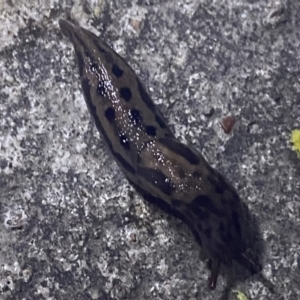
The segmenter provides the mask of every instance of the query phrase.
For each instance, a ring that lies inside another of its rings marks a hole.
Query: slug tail
[[[212,262],[211,273],[208,281],[208,285],[210,290],[215,290],[217,283],[217,281],[221,264],[221,261],[219,260],[213,259]]]

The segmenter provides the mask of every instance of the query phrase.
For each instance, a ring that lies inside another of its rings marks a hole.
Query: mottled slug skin
[[[236,260],[254,273],[259,271],[260,266],[255,264],[245,255],[243,209],[238,195],[232,186],[215,170],[209,165],[198,151],[182,143],[176,139],[133,70],[118,54],[96,36],[87,30],[73,25],[65,20],[60,20],[59,24],[63,33],[73,43],[78,62],[82,88],[87,105],[98,129],[101,133],[118,164],[134,187],[148,200],[185,221],[194,234],[198,242],[210,256],[213,262],[209,284],[210,288],[215,288],[219,269],[221,263],[229,264],[232,260]]]

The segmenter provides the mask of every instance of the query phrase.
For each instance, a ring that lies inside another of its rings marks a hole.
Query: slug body
[[[98,129],[101,133],[118,164],[128,179],[139,192],[149,201],[156,204],[166,211],[182,219],[189,226],[199,243],[212,259],[212,267],[209,282],[210,288],[215,288],[221,262],[228,264],[234,259],[249,269],[253,273],[258,272],[260,268],[245,255],[243,209],[238,195],[232,186],[215,170],[209,165],[198,151],[178,141],[170,130],[140,81],[129,65],[113,50],[96,36],[87,30],[73,25],[65,20],[60,20],[59,24],[63,33],[73,43],[78,62],[82,88],[86,103]]]

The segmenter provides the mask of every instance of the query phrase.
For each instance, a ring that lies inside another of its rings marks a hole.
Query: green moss
[[[240,291],[236,290],[234,291],[236,294],[237,300],[249,300],[249,298],[243,293]]]
[[[291,136],[291,141],[293,145],[292,148],[297,154],[300,159],[300,129],[296,129],[292,131]]]

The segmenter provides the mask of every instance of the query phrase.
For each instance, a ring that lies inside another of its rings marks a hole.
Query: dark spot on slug
[[[200,221],[199,223],[199,218],[196,222],[194,221],[189,221],[187,220],[185,221],[189,228],[192,232],[195,238],[195,239],[200,246],[202,246],[202,241],[199,234],[200,233],[202,232],[202,225]]]
[[[155,106],[152,100],[145,90],[145,89],[139,79],[137,79],[138,89],[142,99],[149,109],[154,110],[155,110]]]
[[[182,204],[182,202],[181,201],[176,199],[172,199],[171,202],[172,206],[174,206],[176,208],[180,207]]]
[[[104,85],[103,82],[99,82],[98,86],[97,87],[97,94],[104,97],[106,94],[106,90]]]
[[[110,107],[108,107],[105,111],[105,116],[109,122],[111,122],[115,120],[115,112],[114,108]]]
[[[128,179],[130,183],[137,191],[139,193],[143,196],[146,201],[155,205],[156,205],[165,212],[174,216],[182,220],[183,221],[185,221],[185,216],[178,210],[174,208],[168,203],[164,200],[159,198],[152,195],[147,191],[145,190],[140,186],[135,183],[129,179]]]
[[[91,72],[93,72],[93,73],[97,71],[98,67],[99,66],[95,63],[91,63],[90,68]]]
[[[185,174],[186,175],[184,170],[181,168],[179,168],[178,171],[178,175],[181,179],[185,178]]]
[[[190,211],[193,216],[194,221],[199,220],[204,220],[209,218],[210,214],[201,207],[198,202],[194,200],[189,205]]]
[[[166,177],[161,171],[149,168],[141,168],[140,166],[137,170],[137,174],[142,177],[147,181],[152,184],[156,187],[162,192],[167,195],[171,195],[174,190],[174,186],[172,184],[169,178]]]
[[[219,226],[219,232],[222,233],[225,231],[225,227],[223,223],[221,222]]]
[[[120,142],[123,147],[127,150],[131,149],[130,148],[130,144],[129,140],[125,134],[121,132],[122,133],[119,133]]]
[[[196,207],[202,208],[207,210],[207,211],[216,215],[219,217],[223,217],[223,214],[221,210],[215,207],[215,206],[212,200],[206,195],[200,195],[195,198],[192,203]]]
[[[89,52],[88,49],[84,49],[84,54],[85,52],[86,57],[90,58],[91,57]]]
[[[202,223],[200,222],[197,223],[197,227],[201,232],[202,230]]]
[[[151,136],[155,136],[156,134],[156,128],[153,126],[146,126],[146,133]]]
[[[131,89],[127,87],[123,87],[119,89],[120,96],[126,101],[127,101],[127,102],[131,100],[132,94],[131,90],[129,90]]]
[[[223,179],[224,178],[219,178],[219,180],[213,175],[208,175],[207,178],[208,181],[210,182],[216,193],[221,195],[224,194],[225,191],[227,187],[227,185]]]
[[[202,241],[198,233],[199,232],[193,232],[193,230],[191,230],[194,236],[197,243],[202,247]],[[191,228],[190,226],[189,228]]]
[[[230,191],[227,202],[227,204],[233,207],[234,207],[240,203],[240,198],[236,191],[235,192],[234,188],[231,188]]]
[[[237,233],[240,234],[241,234],[241,229],[239,220],[239,216],[237,212],[235,211],[233,211],[232,214],[232,220],[233,218],[235,228]]]
[[[192,176],[196,179],[201,179],[201,173],[198,171],[194,171],[192,174]]]
[[[163,138],[159,140],[162,144],[169,148],[170,150],[183,157],[189,162],[194,165],[200,164],[199,163],[199,157],[193,152],[189,149],[189,147],[181,143],[175,139],[171,138]]]
[[[235,202],[236,203],[240,202],[240,198],[236,191],[233,191],[233,198]]]
[[[159,125],[161,128],[166,128],[167,126],[164,120],[158,115],[155,116],[156,121]]]
[[[215,190],[215,192],[221,195],[228,191],[231,193],[231,196],[228,198],[230,202],[228,202],[232,205],[235,205],[240,202],[240,200],[239,196],[236,192],[234,188],[229,184],[219,171],[215,170],[216,169],[211,168],[212,174],[214,174],[212,177],[208,178],[214,186]]]
[[[206,235],[207,239],[210,239],[211,237],[211,230],[209,227],[204,230],[204,234]]]
[[[141,122],[141,118],[140,113],[137,109],[131,109],[130,114],[130,118],[131,120],[135,125]]]
[[[120,162],[121,166],[123,167],[129,172],[134,175],[135,173],[135,169],[123,158],[120,154],[113,151],[112,152],[118,162]]]
[[[200,237],[200,234],[202,234],[202,224],[198,214],[196,216],[194,211],[191,211],[190,206],[186,206],[187,209],[184,210],[184,214],[185,218],[183,221],[186,223],[193,234],[197,243],[201,246],[202,246],[202,241]],[[203,216],[202,220],[209,218],[209,216],[205,216],[207,215]]]
[[[233,238],[232,234],[229,230],[226,235],[225,241],[227,242],[225,243],[231,243],[233,239]]]
[[[228,243],[230,243],[233,239],[232,233],[231,232],[231,228],[226,228],[222,221],[218,228],[218,232],[219,236],[223,242]],[[240,244],[238,245],[236,245],[236,247],[240,247],[242,245]]]
[[[224,193],[226,189],[227,188],[222,185],[222,184],[218,184],[214,186],[215,190],[216,193],[221,195],[224,194]]]
[[[120,78],[123,74],[124,73],[122,69],[118,68],[120,67],[118,66],[114,64],[113,63],[112,70],[113,74],[118,78]]]

